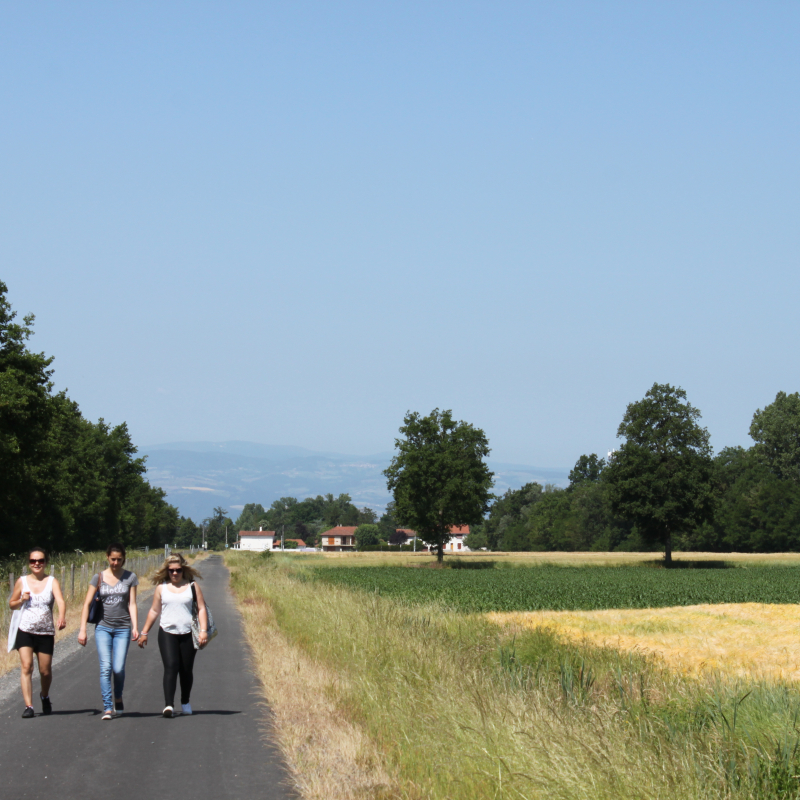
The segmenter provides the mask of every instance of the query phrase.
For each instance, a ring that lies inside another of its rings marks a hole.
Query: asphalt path
[[[36,718],[22,719],[21,691],[0,698],[0,799],[7,800],[27,799],[138,800],[165,796],[188,798],[262,798],[272,800],[295,798],[282,757],[270,740],[270,715],[260,699],[256,681],[250,669],[241,620],[228,589],[229,574],[220,556],[213,556],[197,565],[204,577],[201,585],[220,634],[195,659],[192,699],[193,715],[163,719],[162,665],[155,634],[144,650],[132,643],[127,660],[123,715],[110,721],[103,721],[97,654],[93,640],[76,651],[67,644],[68,656],[55,660],[51,693],[53,715],[41,716],[38,695],[38,678],[34,679]],[[140,621],[151,604],[149,599],[140,606]]]

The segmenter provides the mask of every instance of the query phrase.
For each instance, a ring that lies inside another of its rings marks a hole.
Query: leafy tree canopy
[[[613,455],[607,468],[607,476],[611,489],[611,500],[614,511],[634,522],[644,541],[659,542],[665,546],[665,561],[671,563],[672,537],[675,533],[708,520],[713,512],[711,484],[712,459],[708,431],[699,425],[700,412],[686,401],[686,393],[683,389],[655,383],[642,400],[629,404],[616,434],[627,441]]]
[[[779,478],[788,479],[800,483],[800,394],[796,392],[790,395],[780,390],[773,403],[755,412],[750,428],[750,435],[755,442],[754,453],[759,460],[770,468]]]
[[[355,533],[355,538],[356,546],[360,549],[367,546],[376,545],[380,543],[380,527],[376,524],[366,523],[357,527]]]
[[[166,502],[164,491],[145,482],[145,459],[135,457],[137,450],[124,423],[111,427],[101,419],[96,424],[84,419],[77,404],[62,393],[52,394],[52,358],[30,350],[27,344],[34,331],[32,314],[18,322],[7,298],[7,286],[0,280],[0,554],[20,551],[35,542],[57,551],[101,549],[114,539],[133,547],[158,546],[174,542],[178,524],[177,510]]]
[[[569,474],[570,488],[571,489],[581,484],[597,482],[601,478],[602,472],[606,465],[605,459],[600,458],[595,454],[589,455],[583,455],[582,454]]]
[[[416,530],[423,540],[437,547],[438,561],[442,561],[444,543],[452,526],[473,525],[481,522],[491,499],[493,475],[484,461],[490,451],[484,432],[465,422],[454,422],[451,410],[434,409],[427,417],[415,412],[408,412],[400,429],[401,437],[394,442],[398,452],[385,472],[388,488],[393,492],[396,518],[406,527]]]

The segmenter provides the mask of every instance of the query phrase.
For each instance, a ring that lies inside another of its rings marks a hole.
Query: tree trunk
[[[665,542],[665,566],[669,568],[672,564],[672,550],[671,531],[668,530],[666,533]]]

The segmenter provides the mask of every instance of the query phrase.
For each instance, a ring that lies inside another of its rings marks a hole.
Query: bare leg
[[[21,665],[21,674],[20,679],[23,699],[26,706],[32,706],[32,684],[33,662],[33,649],[30,647],[22,647],[18,649]]]
[[[48,697],[52,679],[52,656],[48,654],[40,653],[38,655],[38,663],[41,681],[41,697]]]

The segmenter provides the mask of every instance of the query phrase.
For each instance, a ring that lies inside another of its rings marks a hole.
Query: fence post
[[[60,582],[62,590],[62,593],[66,593],[65,574],[65,568],[66,567],[62,566],[60,572],[61,575]]]
[[[75,566],[74,561],[71,565],[71,589],[70,594],[74,599],[75,587]]]
[[[50,576],[54,576],[55,572],[55,566],[56,565],[52,564],[50,566]]]
[[[9,575],[9,583],[10,591],[13,593],[15,582],[15,576],[14,572],[10,572]]]

